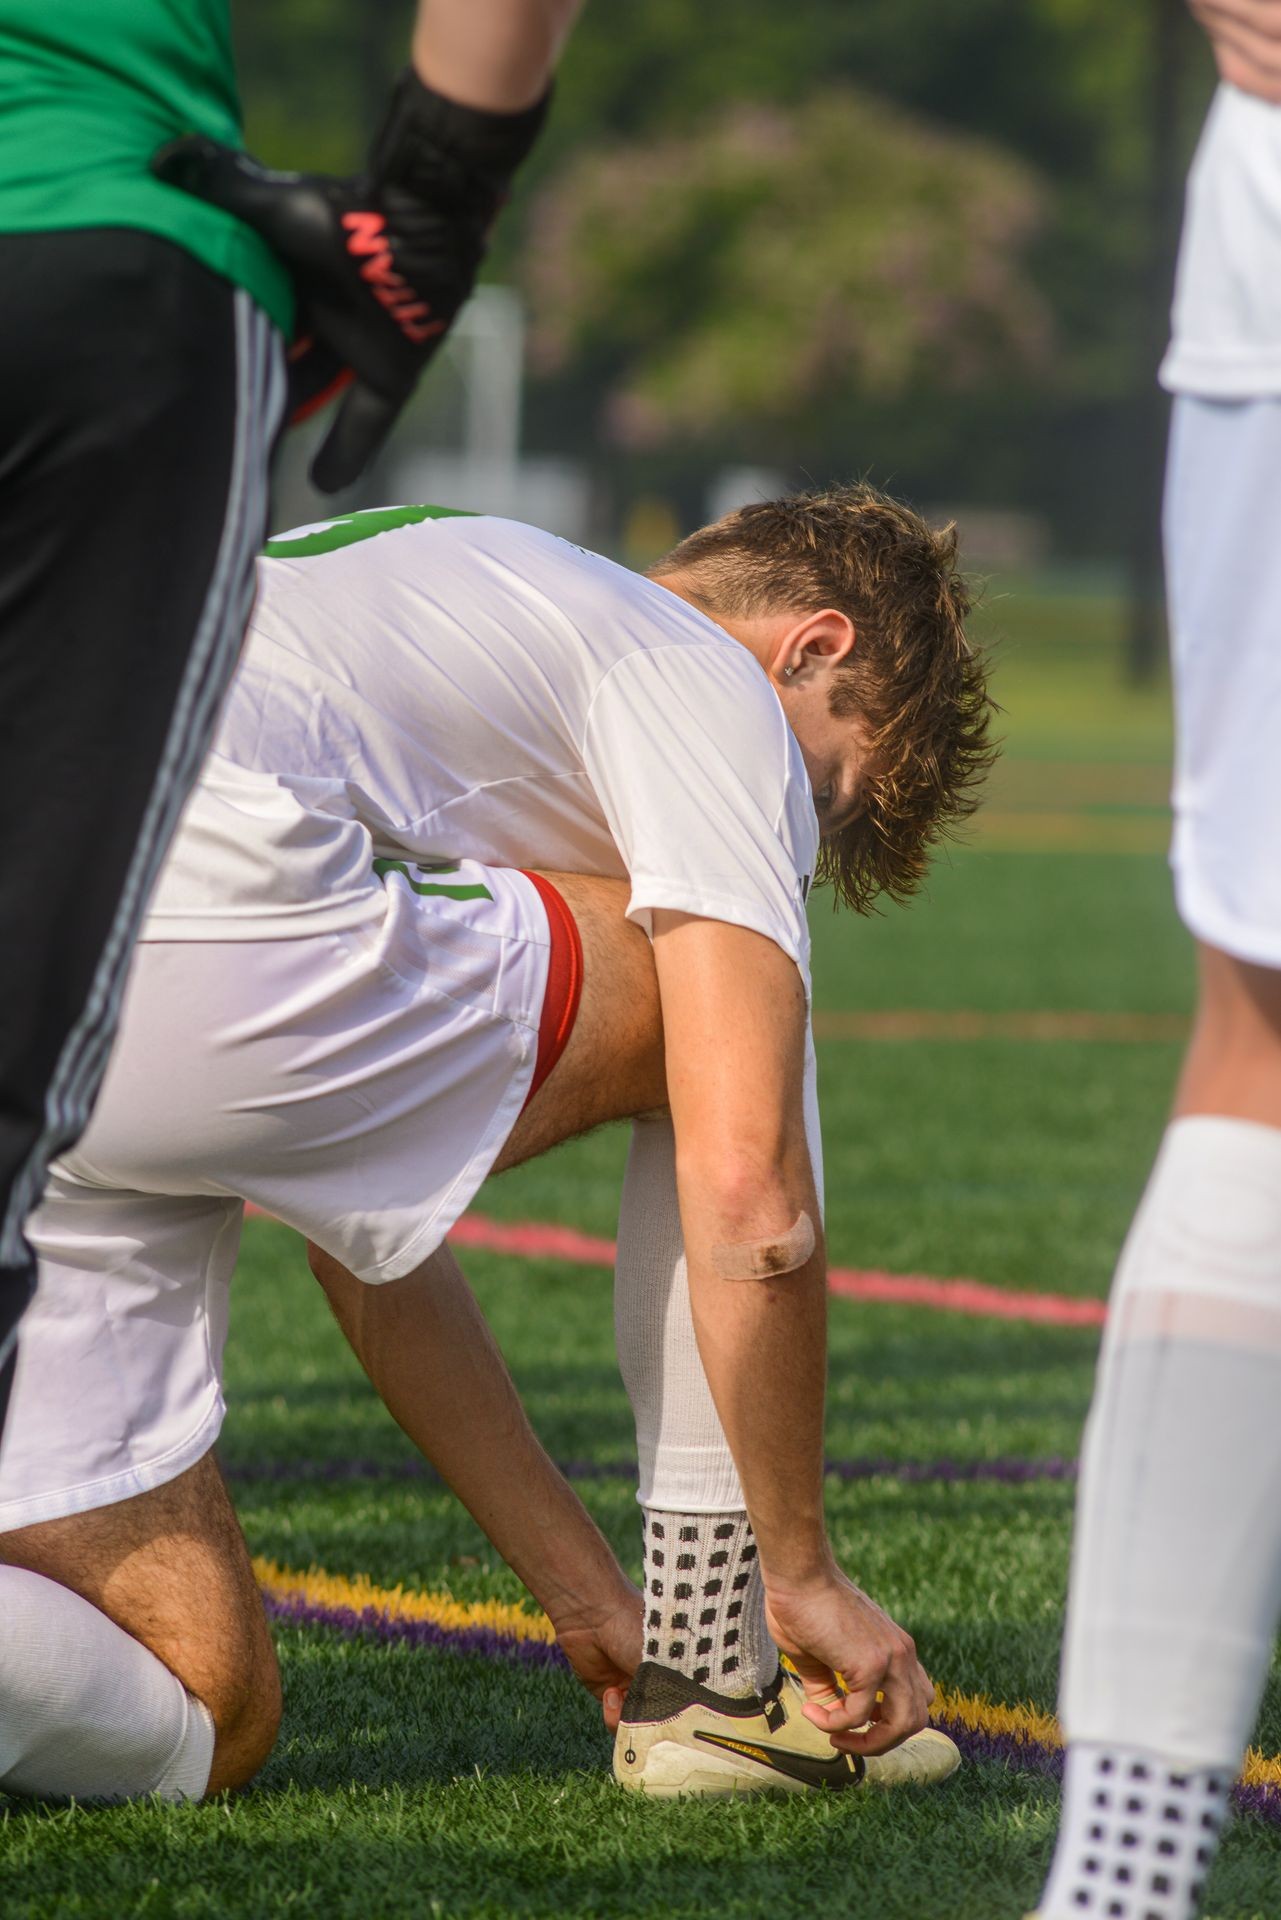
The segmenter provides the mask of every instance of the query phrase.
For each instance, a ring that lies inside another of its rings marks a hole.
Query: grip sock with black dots
[[[1223,1768],[1190,1768],[1136,1748],[1081,1742],[1068,1746],[1059,1843],[1039,1911],[1040,1920],[1195,1920],[1226,1815],[1230,1778]]]
[[[713,1691],[731,1697],[759,1693],[770,1684],[778,1672],[778,1655],[765,1624],[765,1598],[755,1540],[747,1516],[741,1512],[682,1514],[644,1507],[645,1658],[672,1668]]]

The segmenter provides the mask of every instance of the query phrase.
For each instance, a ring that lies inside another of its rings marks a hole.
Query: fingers
[[[861,1728],[879,1714],[884,1697],[883,1689],[875,1684],[863,1686],[855,1685],[844,1691],[834,1685],[826,1691],[813,1691],[806,1681],[805,1715],[816,1725],[832,1733]]]
[[[872,1720],[850,1732],[828,1732],[828,1737],[841,1753],[889,1753],[890,1747],[899,1747],[914,1734],[919,1734],[930,1718],[930,1709],[921,1706],[915,1689],[911,1696],[892,1701],[888,1694]]]
[[[155,152],[150,163],[151,171],[164,182],[215,205],[250,224],[270,240],[277,239],[281,220],[287,216],[288,201],[280,191],[298,177],[278,174],[257,164],[249,155],[204,136],[190,134],[167,144]]]
[[[1217,31],[1231,27],[1243,33],[1252,35],[1261,43],[1281,44],[1281,9],[1276,0],[1190,0],[1190,10],[1207,30]]]
[[[295,340],[287,355],[290,425],[298,426],[330,404],[350,385],[354,377],[352,369],[342,364],[336,355],[319,343],[312,333],[306,332]]]
[[[1216,60],[1221,78],[1235,88],[1271,104],[1281,104],[1281,73],[1265,65],[1221,39],[1215,46]]]
[[[808,1720],[828,1734],[836,1748],[855,1754],[876,1754],[888,1751],[926,1726],[935,1689],[912,1652],[901,1651],[887,1665],[878,1684],[855,1685],[842,1695],[810,1692],[802,1710]]]
[[[934,1689],[919,1663],[913,1638],[842,1574],[809,1588],[780,1595],[776,1589],[767,1595],[767,1621],[778,1646],[788,1655],[805,1689],[804,1716],[845,1751],[870,1755],[888,1751],[926,1726]]]
[[[611,1733],[616,1733],[620,1721],[625,1696],[622,1690],[615,1688],[607,1688],[601,1697],[602,1715],[606,1729]]]
[[[217,156],[228,154],[229,150],[205,136],[189,135],[170,141],[157,150],[150,162],[150,170],[159,179],[182,190],[203,197],[203,180],[210,165]]]
[[[383,445],[403,405],[403,399],[389,400],[358,380],[353,383],[342,401],[335,419],[311,465],[310,476],[315,486],[322,492],[335,493],[353,483]]]
[[[1281,7],[1273,0],[1192,0],[1191,10],[1212,41],[1220,74],[1230,84],[1275,104],[1281,100]]]

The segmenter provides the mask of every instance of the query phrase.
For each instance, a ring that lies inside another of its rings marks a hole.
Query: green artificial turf
[[[567,1676],[290,1626],[277,1631],[287,1707],[279,1749],[251,1792],[200,1808],[34,1809],[0,1799],[0,1909],[7,1920],[111,1916],[404,1916],[761,1917],[875,1915],[877,1920],[1013,1920],[1034,1902],[1053,1836],[1058,1790],[1046,1779],[981,1763],[936,1791],[777,1802],[645,1805],[612,1789],[596,1707]],[[976,1278],[1010,1288],[1101,1296],[1162,1125],[1180,1049],[1170,1038],[1127,1043],[930,1038],[904,1042],[831,1038],[820,1043],[831,1255],[842,1266]],[[251,1548],[280,1562],[483,1599],[520,1600],[523,1591],[442,1486],[404,1472],[412,1457],[344,1347],[289,1232],[259,1220],[247,1225],[227,1356],[229,1414],[220,1448]],[[940,864],[918,906],[854,924],[814,904],[816,1006],[827,1013],[901,1009],[1187,1014],[1192,976],[1160,853],[1000,851],[981,835]],[[1053,1707],[1072,1497],[1065,1480],[907,1482],[887,1475],[829,1483],[830,1525],[843,1562],[909,1625],[939,1681],[1007,1702]],[[1089,1395],[1095,1334],[834,1299],[829,1454],[837,1460],[989,1462],[1074,1456]],[[1165,693],[1124,689],[1114,660],[1115,607],[992,592],[982,622],[997,635],[1009,759],[993,804],[1035,826],[1043,813],[1070,814],[1082,831],[1157,807],[1169,729]],[[605,1270],[467,1251],[463,1257],[549,1450],[564,1461],[626,1461],[631,1421],[614,1364],[609,1277]],[[625,1135],[619,1130],[584,1141],[488,1186],[479,1210],[613,1234]],[[1244,1819],[1230,1832],[1210,1889],[1212,1920],[1261,1920],[1281,1909],[1281,1831]],[[630,1571],[640,1563],[633,1484],[622,1474],[577,1485]],[[1259,1733],[1269,1751],[1281,1750],[1281,1689],[1271,1689]],[[325,1481],[325,1463],[355,1463],[366,1477]]]

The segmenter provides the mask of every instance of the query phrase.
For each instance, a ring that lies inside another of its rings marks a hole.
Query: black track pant
[[[0,235],[0,1422],[12,1372],[15,1328],[35,1280],[22,1223],[40,1196],[48,1161],[82,1132],[105,1068],[134,937],[165,849],[205,751],[251,608],[254,558],[266,530],[268,462],[284,398],[280,338],[253,301],[172,244],[138,231],[106,230]]]

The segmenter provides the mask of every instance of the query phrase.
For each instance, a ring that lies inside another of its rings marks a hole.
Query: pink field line
[[[941,1279],[924,1275],[897,1275],[878,1270],[862,1271],[837,1267],[829,1270],[829,1291],[840,1296],[883,1303],[920,1306],[939,1311],[1064,1327],[1099,1327],[1106,1321],[1106,1304],[1094,1299],[1006,1290],[971,1279]],[[613,1267],[617,1243],[549,1222],[500,1222],[479,1214],[467,1214],[455,1223],[448,1238],[455,1244],[526,1257],[558,1259],[572,1264]],[[248,1203],[246,1213],[259,1216],[262,1210]]]
[[[971,1279],[940,1279],[923,1275],[896,1275],[885,1272],[834,1268],[829,1271],[829,1290],[844,1297],[896,1304],[917,1305],[941,1311],[1059,1326],[1096,1327],[1103,1324],[1106,1313],[1104,1302],[1050,1294],[1011,1292]],[[453,1243],[532,1258],[555,1258],[574,1264],[613,1266],[616,1242],[555,1224],[532,1222],[504,1223],[476,1214],[467,1214],[456,1223],[449,1236]]]

